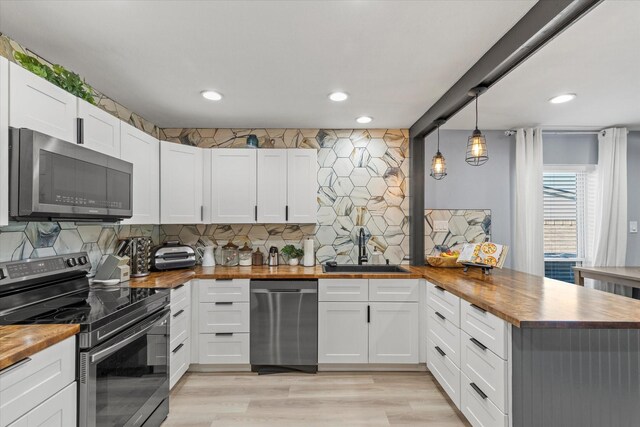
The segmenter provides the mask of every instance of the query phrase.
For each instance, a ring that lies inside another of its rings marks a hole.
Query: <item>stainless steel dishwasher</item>
[[[250,360],[253,372],[270,373],[294,370],[313,373],[317,372],[318,309],[317,280],[251,280],[250,285],[251,318],[250,351]]]

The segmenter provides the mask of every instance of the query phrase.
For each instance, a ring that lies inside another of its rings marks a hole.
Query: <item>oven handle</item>
[[[93,364],[110,355],[144,335],[158,323],[164,319],[165,321],[169,316],[170,312],[168,309],[163,311],[157,316],[135,328],[138,330],[136,332],[115,344],[99,351],[90,356],[90,362]]]

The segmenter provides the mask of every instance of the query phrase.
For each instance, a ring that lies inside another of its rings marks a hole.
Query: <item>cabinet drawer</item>
[[[369,279],[320,279],[318,285],[318,297],[319,301],[328,302],[335,302],[368,301],[369,293]]]
[[[201,303],[199,317],[199,333],[226,333],[231,332],[244,333],[248,333],[250,329],[250,303],[230,303],[226,304],[216,303]]]
[[[427,304],[435,310],[442,314],[456,326],[460,327],[460,298],[445,290],[427,281]]]
[[[248,333],[233,333],[224,335],[208,334],[200,334],[198,338],[199,340],[199,357],[198,359],[200,364],[249,364],[249,344],[250,342]]]
[[[66,339],[54,345],[31,356],[28,361],[20,365],[7,368],[0,375],[0,426],[5,426],[26,413],[56,393],[75,381],[76,360],[75,336]]]
[[[369,282],[369,300],[372,301],[391,302],[395,301],[414,302],[419,302],[419,289],[418,287],[419,279],[371,279]]]
[[[453,402],[459,409],[461,404],[460,397],[460,386],[461,374],[460,370],[451,360],[448,356],[437,351],[436,344],[431,340],[427,339],[428,364],[428,368]]]
[[[54,395],[13,423],[8,427],[61,427],[76,426],[77,412],[77,383],[73,382],[65,388]]]
[[[509,427],[508,416],[500,411],[490,399],[480,394],[485,392],[480,389],[476,389],[472,386],[473,382],[464,373],[462,374],[461,395],[461,405],[460,409],[472,426],[477,427]]]
[[[461,332],[459,328],[452,323],[439,313],[432,308],[428,306],[428,338],[432,340],[434,344],[440,347],[454,363],[456,366],[460,367],[460,336]]]
[[[170,305],[172,313],[174,313],[184,308],[190,304],[190,282],[189,282],[172,289],[171,290],[170,301]]]
[[[461,346],[462,350],[461,367],[462,372],[485,393],[488,397],[501,411],[506,413],[508,405],[506,381],[507,381],[507,362],[499,357],[487,348],[483,349],[482,344],[472,341],[472,337],[462,331],[462,341]]]
[[[213,280],[200,280],[198,285],[200,302],[249,302],[249,279],[236,279],[226,280],[217,279]]]
[[[461,329],[480,342],[503,359],[507,360],[507,341],[508,327],[506,322],[492,314],[462,299],[461,304]]]
[[[174,312],[172,308],[171,314],[170,337],[170,348],[172,349],[189,337],[190,334],[191,318],[190,308],[186,307]]]
[[[170,389],[175,385],[189,368],[190,360],[190,340],[188,337],[185,341],[175,346],[171,346],[170,361]]]

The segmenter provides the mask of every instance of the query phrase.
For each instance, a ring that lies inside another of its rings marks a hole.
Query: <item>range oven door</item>
[[[166,309],[149,317],[106,342],[92,349],[80,352],[80,364],[79,425],[89,427],[106,427],[141,426],[156,409],[163,410],[167,405],[163,404],[169,395],[169,310]]]
[[[69,142],[60,140],[32,130],[11,128],[10,136],[11,157],[10,170],[10,208],[11,216],[17,219],[73,220],[114,221],[132,216],[132,184],[133,164]]]

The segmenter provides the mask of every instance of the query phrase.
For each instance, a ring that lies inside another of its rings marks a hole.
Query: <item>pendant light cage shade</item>
[[[485,164],[489,159],[487,146],[485,137],[477,128],[473,133],[468,139],[466,154],[466,158],[465,159],[467,163],[473,166],[479,166]]]
[[[468,139],[466,154],[466,158],[465,159],[467,163],[473,166],[479,166],[484,164],[489,160],[486,138],[478,128],[478,95],[486,91],[487,87],[477,87],[469,92],[469,95],[475,97],[475,129],[472,134]]]
[[[430,176],[436,180],[440,180],[444,178],[447,174],[446,169],[446,162],[444,157],[439,150],[432,158],[431,171]]]

